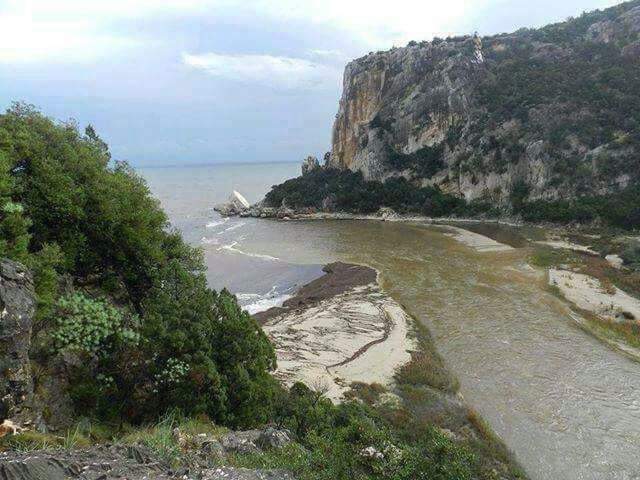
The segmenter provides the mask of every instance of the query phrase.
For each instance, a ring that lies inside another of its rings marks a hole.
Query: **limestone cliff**
[[[568,198],[588,193],[606,194],[639,182],[640,172],[640,75],[640,2],[636,1],[537,30],[522,30],[515,33],[482,38],[471,36],[417,43],[383,52],[371,53],[346,65],[343,93],[333,129],[332,150],[328,163],[331,167],[361,171],[367,180],[383,180],[392,176],[403,176],[421,185],[438,185],[443,191],[463,196],[468,200],[480,199],[505,204],[517,190],[530,199]]]

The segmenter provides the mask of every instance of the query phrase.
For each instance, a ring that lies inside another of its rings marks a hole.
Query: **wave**
[[[253,253],[245,252],[235,247],[239,243],[235,241],[230,244],[225,245],[217,249],[218,251],[225,250],[229,251],[243,255],[273,261],[278,261],[281,259],[269,255]]]
[[[214,228],[220,225],[222,225],[228,222],[229,221],[229,217],[226,217],[218,221],[213,221],[206,224],[206,228]]]
[[[275,286],[270,292],[264,295],[249,293],[238,293],[236,295],[241,304],[248,300],[250,302],[241,307],[250,314],[253,314],[267,310],[270,308],[280,306],[288,299],[293,296],[289,294],[276,294]]]
[[[202,244],[213,245],[218,245],[220,242],[221,241],[217,238],[211,238],[203,237],[201,238],[201,242]]]
[[[219,234],[219,235],[224,233],[227,232],[235,230],[245,225],[245,222],[241,222],[241,223],[236,224],[229,227],[217,233]]]

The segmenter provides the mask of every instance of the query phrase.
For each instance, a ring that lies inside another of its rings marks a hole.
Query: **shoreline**
[[[565,240],[557,240],[564,235],[570,235],[569,226],[557,226],[528,223],[497,219],[442,217],[435,218],[422,216],[400,215],[393,212],[384,212],[376,215],[359,215],[347,213],[322,213],[300,214],[292,218],[267,217],[266,219],[285,221],[351,220],[366,221],[413,222],[449,229],[450,233],[444,234],[480,253],[496,253],[512,251],[515,247],[486,235],[450,224],[499,225],[516,228],[534,227],[544,229],[551,239],[539,240],[524,237],[529,248],[543,247],[555,250],[564,250],[599,258],[600,253],[588,246]],[[565,295],[561,295],[563,301],[573,313],[571,317],[580,328],[609,347],[632,359],[640,362],[640,348],[634,345],[618,331],[620,325],[610,321],[597,313],[582,308]],[[617,257],[617,255],[608,255],[605,260],[610,266],[619,270],[623,270],[622,266],[614,262],[611,257]],[[553,265],[543,267],[545,276],[549,278],[554,269]],[[640,298],[628,295],[633,299],[640,304]],[[640,324],[640,315],[635,315],[636,322]],[[581,315],[581,320],[576,319],[575,315]],[[535,267],[528,261],[529,266]]]
[[[274,344],[278,360],[278,368],[274,374],[286,386],[300,380],[334,401],[357,399],[368,401],[359,394],[369,391],[384,391],[378,401],[393,403],[418,414],[453,441],[475,446],[482,463],[506,479],[527,478],[513,455],[482,418],[466,404],[459,390],[459,384],[438,352],[429,330],[388,294],[380,284],[380,272],[370,266],[336,262],[325,266],[324,275],[304,286],[281,307],[275,307],[254,315]]]

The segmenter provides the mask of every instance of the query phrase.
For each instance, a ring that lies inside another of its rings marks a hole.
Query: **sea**
[[[188,243],[203,250],[208,271],[207,278],[210,286],[217,290],[226,288],[237,296],[239,303],[251,314],[282,304],[301,286],[322,275],[322,259],[317,263],[294,263],[280,255],[264,253],[282,228],[279,221],[234,217],[222,217],[214,210],[214,206],[227,200],[234,190],[239,191],[251,204],[261,200],[272,186],[300,174],[300,163],[252,163],[248,164],[227,164],[195,166],[139,168],[138,172],[145,178],[152,192],[168,215],[173,228],[178,229]]]

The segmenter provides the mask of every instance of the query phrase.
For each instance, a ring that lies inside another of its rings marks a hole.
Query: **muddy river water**
[[[640,364],[608,348],[573,324],[563,303],[545,290],[543,273],[532,269],[526,263],[526,247],[504,252],[478,252],[450,238],[434,227],[386,222],[320,221],[277,224],[277,228],[256,227],[262,233],[245,237],[244,249],[249,252],[260,252],[296,263],[324,262],[337,259],[371,265],[381,271],[383,287],[431,330],[439,350],[460,380],[463,395],[507,444],[533,479],[566,480],[640,479]]]
[[[507,228],[483,232],[521,247],[507,252],[479,252],[444,234],[442,230],[428,225],[370,221],[306,221],[284,222],[252,219],[220,219],[211,209],[212,203],[227,197],[232,180],[244,185],[247,170],[229,166],[228,171],[144,172],[153,190],[185,237],[205,250],[209,281],[214,288],[229,287],[248,308],[266,307],[320,273],[320,265],[339,260],[368,264],[380,270],[383,287],[421,322],[428,326],[443,357],[461,382],[461,391],[470,405],[482,414],[534,480],[640,480],[640,364],[610,349],[574,325],[564,304],[545,290],[543,273],[526,266],[527,249]],[[258,188],[253,202],[272,184],[292,176],[293,167],[252,167]],[[212,189],[214,180],[222,184]]]

